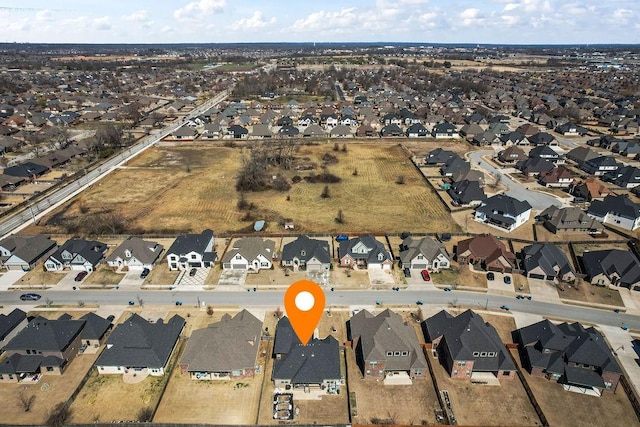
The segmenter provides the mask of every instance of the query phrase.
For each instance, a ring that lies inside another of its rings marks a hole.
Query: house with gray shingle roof
[[[312,239],[305,235],[301,235],[295,240],[284,245],[281,256],[281,265],[284,267],[292,267],[295,271],[302,269],[309,271],[329,271],[331,264],[331,256],[329,244],[326,240]]]
[[[154,321],[149,321],[134,313],[126,320],[115,327],[106,342],[106,347],[95,363],[99,374],[124,374],[131,371],[145,373],[154,376],[163,376],[171,355],[186,323],[184,319],[178,315],[174,315],[166,323],[161,319]]]
[[[22,236],[12,235],[0,241],[0,264],[9,270],[21,270],[26,271],[32,269],[39,260],[45,259],[55,251],[57,247],[57,243],[48,236],[43,235],[29,236]]]
[[[85,320],[52,320],[41,317],[36,317],[10,341],[4,347],[7,357],[0,365],[0,382],[17,382],[22,377],[32,377],[42,374],[61,374],[68,365],[77,355],[81,346],[81,333],[85,324]]]
[[[278,322],[276,329],[273,351],[274,364],[271,378],[274,383],[275,387],[284,388],[290,386],[296,389],[305,389],[310,388],[324,390],[329,394],[339,393],[340,386],[344,384],[345,378],[341,370],[340,362],[341,354],[338,341],[330,335],[323,339],[312,337],[306,345],[302,345],[292,327],[288,317],[283,317]]]
[[[527,277],[532,278],[552,281],[557,280],[565,282],[573,282],[576,278],[575,272],[570,262],[565,254],[554,243],[534,243],[536,244],[525,246],[522,250],[522,256]]]
[[[594,200],[587,210],[587,214],[598,221],[603,223],[612,225],[629,230],[634,230],[640,227],[640,205],[634,202],[628,197],[624,195],[607,195],[602,201]]]
[[[564,389],[600,396],[603,391],[615,391],[622,375],[622,371],[602,334],[593,327],[585,328],[579,323],[564,323],[556,325],[548,320],[544,320],[517,330],[513,333],[518,343],[523,365],[532,375],[546,378],[562,384]]]
[[[255,374],[262,330],[262,322],[245,309],[232,316],[225,314],[219,322],[213,323],[202,329],[193,330],[180,361],[180,366],[182,374],[189,374],[192,380],[227,380],[239,378],[250,378]]]
[[[516,372],[516,367],[507,350],[494,327],[483,320],[481,316],[470,310],[455,316],[443,310],[423,322],[426,340],[432,344],[432,351],[437,354],[441,362],[452,378],[471,378],[474,373],[491,373],[500,379],[514,379]]]
[[[480,206],[475,211],[475,219],[485,223],[494,225],[504,229],[509,232],[524,224],[529,219],[532,208],[530,204],[526,201],[522,201],[503,194],[499,194],[489,198],[482,202]]]
[[[98,351],[99,346],[103,343],[109,330],[111,330],[112,325],[110,321],[92,312],[90,312],[78,318],[80,320],[84,320],[85,324],[81,333],[81,338],[82,346],[80,350],[81,353],[90,353],[92,354]]]
[[[214,249],[214,236],[212,230],[208,229],[199,234],[186,234],[178,236],[174,242],[167,251],[167,259],[169,270],[173,271],[178,270],[187,270],[193,268],[210,268],[218,257]]]
[[[399,248],[400,266],[404,268],[417,269],[428,269],[431,271],[437,271],[442,268],[446,269],[450,268],[450,257],[443,245],[436,240],[430,237],[425,237],[418,239],[410,236],[405,238]]]
[[[388,375],[394,377],[404,375],[411,379],[424,377],[428,370],[427,362],[418,341],[415,330],[412,325],[406,323],[400,315],[387,309],[377,315],[372,314],[366,310],[361,310],[350,318],[349,323],[350,339],[356,354],[356,359],[365,378],[384,378]]]
[[[89,272],[93,271],[103,258],[107,250],[107,245],[101,242],[81,239],[69,239],[52,254],[47,259],[44,264],[47,271],[82,270]]]
[[[12,312],[7,315],[3,314],[0,314],[0,353],[2,352],[5,345],[12,339],[23,329],[27,326],[28,320],[25,312],[17,308],[15,308]]]
[[[141,270],[145,268],[151,270],[154,264],[159,260],[164,248],[164,247],[156,242],[144,240],[138,237],[133,236],[128,238],[124,241],[107,257],[106,262],[110,267],[118,269],[125,267],[131,270]]]
[[[584,252],[582,256],[582,264],[587,275],[588,279],[591,284],[602,286],[607,286],[612,285],[627,288],[631,290],[640,290],[640,261],[629,251],[617,249],[608,249],[610,250],[590,251]]]
[[[554,233],[563,232],[579,232],[596,233],[601,231],[603,227],[599,222],[589,216],[583,211],[576,207],[571,207],[559,208],[555,206],[550,206],[539,214],[538,218],[543,221],[543,226],[550,231]]]
[[[258,272],[263,269],[270,269],[272,266],[272,262],[275,257],[275,242],[271,240],[265,239],[258,237],[249,237],[236,240],[222,257],[223,269],[233,269],[246,270],[252,272]]]
[[[393,264],[393,260],[390,254],[382,243],[375,239],[374,235],[368,234],[349,240],[340,242],[338,253],[339,260],[342,267],[377,269],[390,269]]]

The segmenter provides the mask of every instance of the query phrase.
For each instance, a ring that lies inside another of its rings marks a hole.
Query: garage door
[[[232,267],[232,269],[241,269],[246,270],[247,268],[247,264],[233,264]]]
[[[530,274],[529,276],[530,278],[543,280],[547,277],[545,275],[539,274]]]
[[[426,264],[413,264],[412,268],[415,269],[421,269],[419,270],[425,269],[427,268]]]

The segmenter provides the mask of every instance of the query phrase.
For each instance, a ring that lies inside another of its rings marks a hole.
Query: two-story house
[[[309,271],[327,271],[330,269],[331,259],[329,244],[326,240],[312,239],[305,235],[301,235],[295,240],[284,245],[281,256],[281,265],[284,267],[291,267],[295,271],[301,269]]]
[[[624,195],[607,195],[602,201],[596,200],[592,202],[586,213],[591,217],[602,223],[609,224],[629,230],[634,230],[640,227],[640,204],[635,203],[628,197]]]
[[[404,268],[417,269],[428,269],[435,272],[442,268],[446,269],[450,268],[450,257],[443,245],[436,240],[430,237],[425,237],[418,239],[411,236],[405,238],[400,246],[400,266]]]
[[[405,323],[400,315],[387,309],[377,315],[373,314],[366,310],[361,310],[350,318],[348,329],[350,333],[349,337],[356,354],[356,360],[365,378],[383,379],[389,376],[396,378],[405,378],[408,384],[414,378],[423,378],[429,369],[423,352],[418,342],[415,330],[412,325]]]
[[[338,253],[340,262],[340,266],[344,267],[374,269],[390,269],[393,264],[393,259],[382,243],[375,239],[374,235],[368,234],[349,240],[340,242]]]
[[[480,204],[475,211],[475,216],[476,220],[499,227],[508,231],[512,231],[522,225],[529,220],[530,215],[532,208],[528,201],[521,201],[512,197],[502,194],[498,194],[487,199]]]
[[[210,268],[218,257],[214,249],[214,236],[212,230],[207,229],[199,234],[186,234],[178,236],[174,242],[167,251],[167,259],[169,270],[173,271],[178,270],[187,270],[193,268]]]
[[[70,239],[60,246],[57,251],[50,255],[45,262],[46,271],[83,270],[89,272],[93,271],[98,265],[103,258],[108,248],[106,244],[98,241],[90,241],[82,239]]]
[[[499,379],[514,379],[516,374],[516,367],[509,353],[494,327],[483,320],[481,316],[470,310],[455,316],[443,310],[424,321],[425,339],[432,344],[432,352],[437,355],[447,371],[452,378],[472,378],[474,373],[490,373]]]

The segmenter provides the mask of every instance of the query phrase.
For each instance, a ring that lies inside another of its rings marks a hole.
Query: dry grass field
[[[296,232],[387,232],[402,231],[407,228],[428,231],[451,231],[459,229],[431,189],[425,184],[402,147],[385,143],[354,143],[348,145],[348,152],[334,152],[332,144],[301,146],[295,158],[317,165],[314,175],[321,172],[322,156],[327,153],[337,156],[338,161],[327,166],[329,172],[342,178],[342,183],[329,184],[330,198],[320,198],[325,184],[301,182],[294,185],[286,194],[273,190],[246,194],[247,201],[255,206],[249,218],[237,208],[238,194],[235,189],[235,177],[246,149],[192,145],[185,147],[162,147],[150,149],[41,221],[40,226],[28,228],[31,233],[62,232],[65,223],[80,224],[77,233],[86,232],[92,218],[114,214],[124,218],[128,232],[160,233],[197,232],[209,227],[218,233],[251,231],[255,219],[267,220],[266,232],[281,232],[280,221],[285,218],[295,219]],[[290,179],[296,175],[307,177],[311,172],[284,171],[283,175]],[[341,225],[334,222],[339,210],[343,211],[345,223]],[[395,183],[401,175],[405,184]],[[357,168],[357,176],[352,175]]]

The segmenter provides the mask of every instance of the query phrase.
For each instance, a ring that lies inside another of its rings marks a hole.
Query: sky
[[[27,0],[23,1],[4,1],[0,7],[0,25],[3,30],[0,42],[97,43],[217,43],[240,42],[388,42],[522,44],[573,44],[640,43],[640,12],[637,7],[638,0],[485,0],[468,1],[448,0],[330,0],[316,1],[282,0],[106,0],[99,1],[81,0]]]

